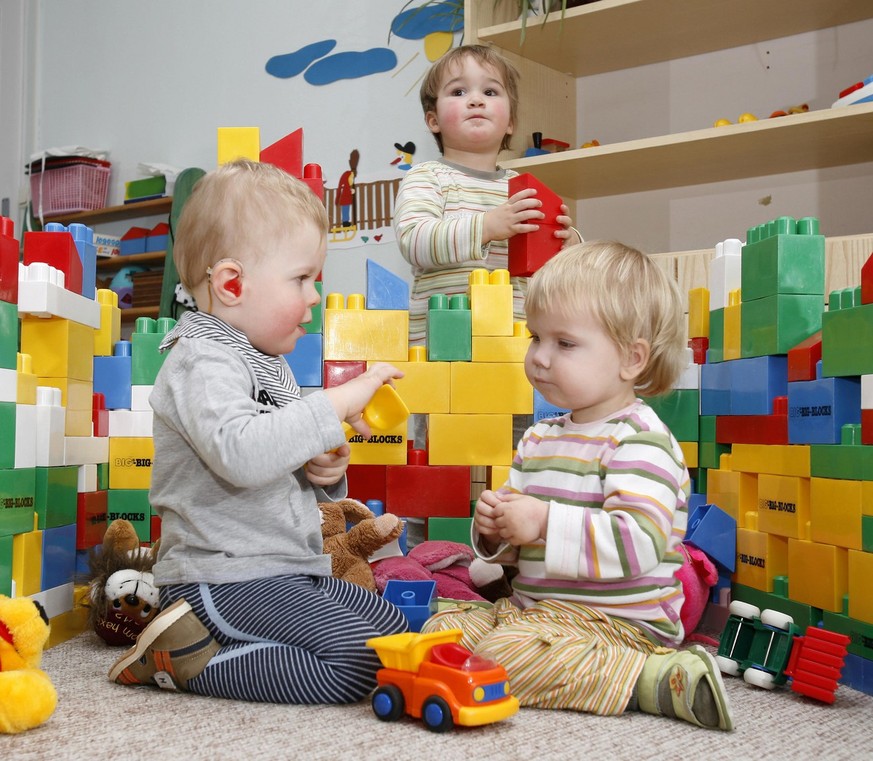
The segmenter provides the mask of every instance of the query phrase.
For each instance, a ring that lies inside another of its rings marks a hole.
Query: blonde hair
[[[649,257],[637,250],[617,242],[585,242],[563,250],[543,265],[530,279],[525,304],[527,315],[533,315],[557,311],[570,314],[588,309],[621,351],[627,351],[637,339],[645,339],[651,347],[649,361],[635,382],[640,395],[653,396],[669,392],[685,366],[687,341],[684,311],[677,283]]]
[[[491,68],[497,72],[507,92],[510,106],[510,125],[516,125],[519,100],[518,84],[519,74],[515,66],[500,54],[490,47],[479,45],[466,45],[451,49],[438,59],[427,72],[420,88],[420,99],[424,114],[435,112],[440,89],[447,74],[453,71],[454,67],[461,65],[465,57],[469,56],[480,64]],[[511,135],[506,134],[499,149],[506,150],[510,148]],[[438,132],[433,134],[441,153],[443,152],[442,136]]]
[[[308,222],[315,225],[326,238],[328,221],[324,205],[306,184],[273,165],[242,159],[227,163],[203,176],[196,184],[182,211],[174,237],[173,258],[182,283],[189,292],[205,279],[207,267],[225,258],[253,261],[258,259],[279,239]]]

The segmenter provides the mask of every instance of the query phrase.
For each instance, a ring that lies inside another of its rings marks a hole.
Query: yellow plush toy
[[[49,634],[49,625],[45,612],[39,604],[27,597],[12,598],[0,594],[0,733],[18,733],[44,723],[54,712],[57,701],[57,693],[47,674],[39,669],[42,651]]]

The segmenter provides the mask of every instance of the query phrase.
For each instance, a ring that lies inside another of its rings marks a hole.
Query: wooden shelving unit
[[[117,269],[124,266],[135,265],[162,265],[166,256],[166,251],[156,251],[141,254],[137,254],[104,258],[99,258],[96,264],[98,270],[103,269]]]
[[[155,215],[169,214],[172,206],[172,197],[164,197],[144,201],[63,215],[51,216],[46,216],[45,220],[51,222],[60,222],[64,224],[80,223],[89,225]]]

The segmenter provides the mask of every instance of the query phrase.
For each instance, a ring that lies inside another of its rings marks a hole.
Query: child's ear
[[[440,132],[439,124],[436,112],[432,111],[428,111],[425,115],[425,121],[426,125],[431,132],[435,134]]]
[[[634,341],[626,351],[624,359],[620,373],[620,377],[624,380],[635,380],[644,370],[648,364],[651,353],[651,348],[649,343],[646,339],[639,338]]]
[[[242,292],[242,272],[241,265],[234,260],[227,259],[220,262],[213,267],[211,274],[211,287],[215,298],[226,306],[236,305],[241,300]]]

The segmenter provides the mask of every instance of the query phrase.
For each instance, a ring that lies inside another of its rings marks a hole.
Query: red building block
[[[323,388],[327,389],[341,385],[365,372],[367,368],[367,362],[363,360],[359,361],[327,360],[323,362]]]
[[[317,197],[323,202],[324,198],[324,187],[322,169],[319,164],[311,163],[304,166],[302,181],[306,183]]]
[[[14,223],[12,219],[0,216],[0,300],[8,303],[17,304],[18,298],[19,241],[14,238]]]
[[[822,331],[818,331],[788,351],[787,370],[787,381],[805,381],[816,380],[816,365],[822,356]]]
[[[529,173],[524,173],[509,179],[508,193],[510,197],[524,189],[533,188],[537,191],[536,198],[542,202],[540,209],[545,215],[544,219],[535,221],[539,226],[539,231],[514,235],[509,239],[508,250],[508,268],[511,276],[530,276],[561,249],[562,240],[553,236],[560,227],[555,220],[561,213],[562,198]]]
[[[152,546],[161,536],[161,518],[156,515],[152,515],[150,519],[150,538]]]
[[[867,304],[873,303],[873,254],[871,254],[861,269],[861,304]]]
[[[706,356],[709,346],[709,337],[695,337],[689,339],[688,346],[693,350],[693,363],[699,365],[706,364]]]
[[[386,465],[348,465],[346,475],[348,486],[348,496],[365,503],[367,500],[374,499],[386,504]]]
[[[82,263],[77,250],[73,236],[68,232],[24,232],[24,264],[29,265],[38,262],[45,263],[65,273],[65,288],[74,293],[81,295],[83,271]]]
[[[867,445],[873,444],[873,410],[861,409],[861,443]]]
[[[773,404],[773,415],[736,415],[716,416],[716,442],[724,444],[762,444],[769,445],[788,444],[788,401],[786,396],[774,397]]]
[[[96,437],[107,437],[109,434],[109,412],[105,406],[105,398],[103,393],[94,393],[92,396],[92,435]]]
[[[388,465],[386,472],[386,506],[389,511],[402,517],[470,517],[471,472],[469,466],[431,466],[426,464],[426,453],[422,450],[409,450],[407,465]]]
[[[301,127],[260,151],[260,162],[271,164],[283,170],[294,177],[299,178],[303,177],[303,131]]]
[[[79,492],[77,499],[76,550],[86,550],[102,544],[107,525],[108,499],[108,493],[105,489],[92,492]]]

